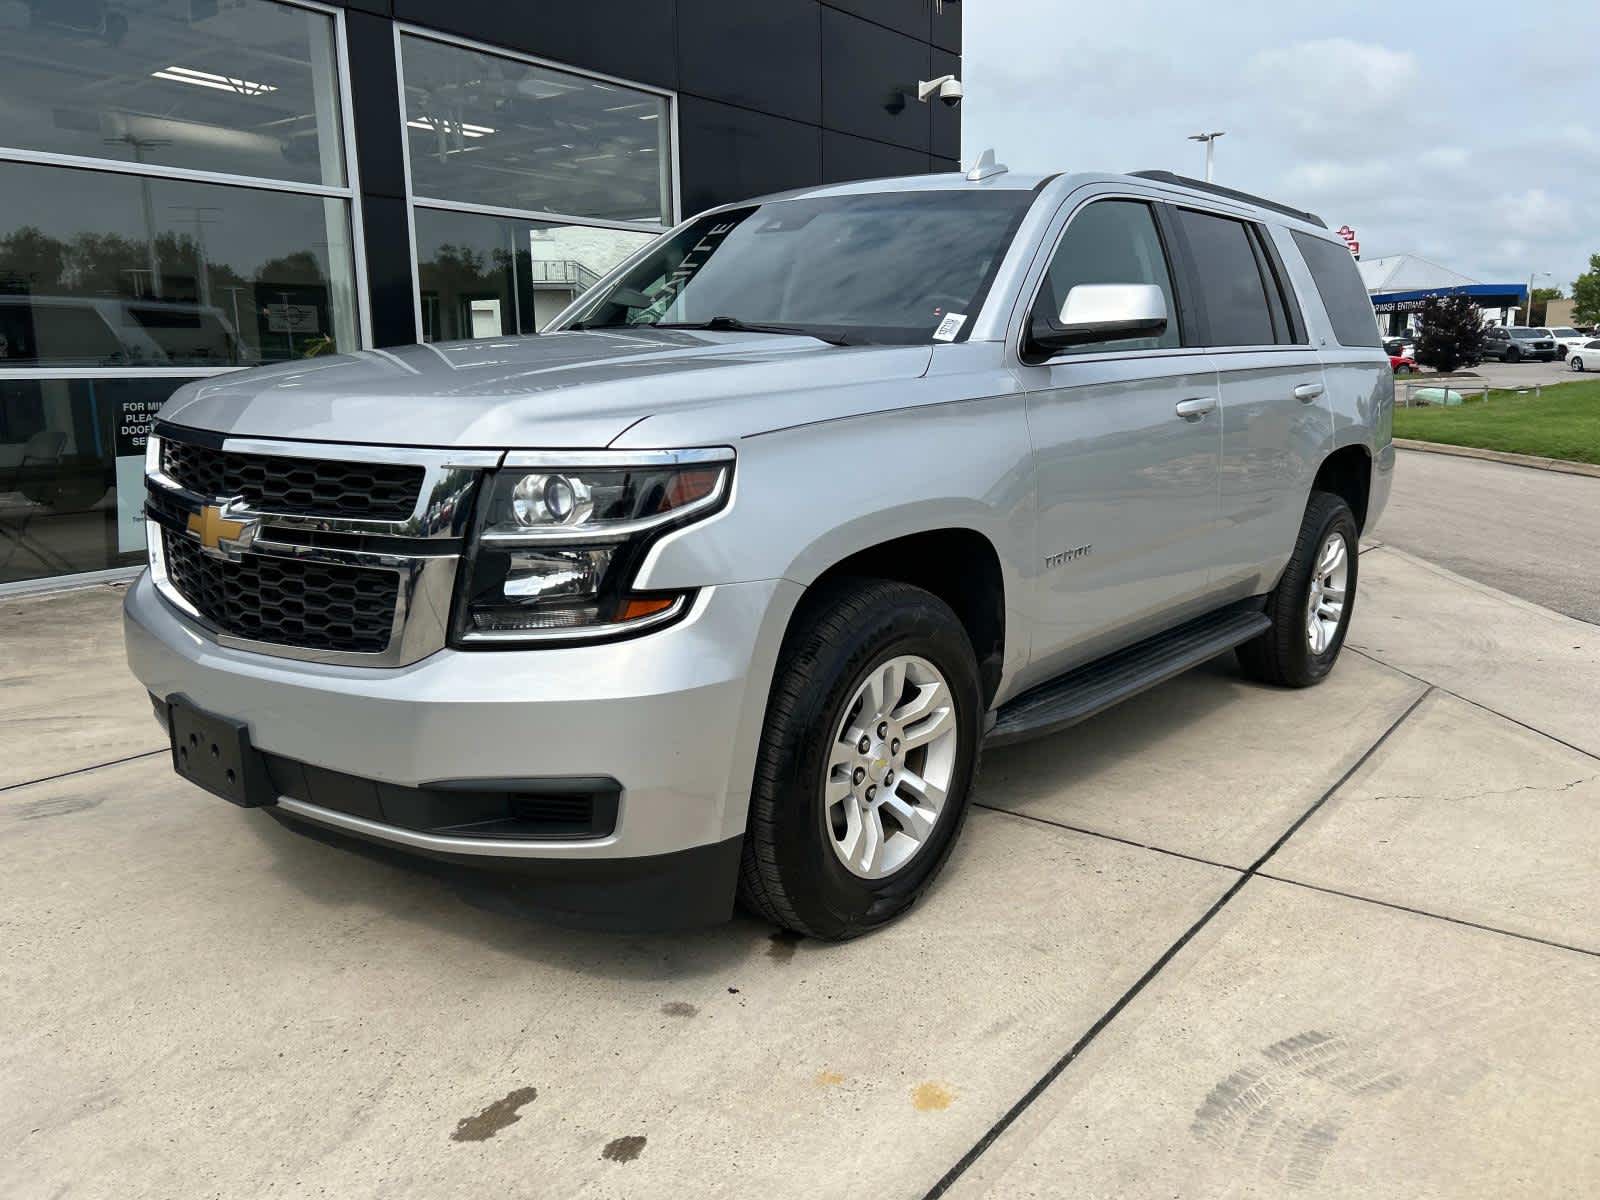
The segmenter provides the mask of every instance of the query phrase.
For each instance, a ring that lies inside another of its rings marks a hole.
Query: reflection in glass
[[[414,194],[430,198],[614,220],[664,222],[671,221],[669,112],[666,99],[646,92],[408,35],[402,39],[405,113]]]
[[[353,265],[347,206],[344,200],[25,164],[0,164],[0,366],[237,366],[357,349]]]
[[[0,142],[26,149],[340,186],[344,183],[332,17],[264,0],[143,0],[136,4],[80,0],[33,0],[0,6]]]
[[[22,380],[0,375],[0,583],[142,563],[144,554],[142,526],[144,437],[150,422],[164,400],[185,381],[180,379]]]
[[[636,249],[653,239],[649,233],[584,226],[566,226],[416,207],[415,220],[425,341],[494,337],[540,331],[563,308]]]

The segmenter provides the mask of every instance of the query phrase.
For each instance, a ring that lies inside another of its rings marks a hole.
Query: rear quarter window
[[[1351,253],[1341,244],[1327,241],[1296,231],[1291,231],[1294,240],[1307,264],[1331,324],[1336,341],[1341,345],[1355,347],[1377,347],[1381,345],[1374,311]]]

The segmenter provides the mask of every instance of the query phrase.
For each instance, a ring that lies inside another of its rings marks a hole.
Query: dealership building
[[[607,0],[529,5],[493,0],[349,0],[344,6],[297,0],[0,0],[0,531],[0,593],[140,566],[143,438],[155,410],[183,382],[257,365],[416,342],[532,333],[632,249],[689,214],[718,203],[819,182],[957,168],[959,110],[917,101],[918,82],[961,72],[959,0]]]

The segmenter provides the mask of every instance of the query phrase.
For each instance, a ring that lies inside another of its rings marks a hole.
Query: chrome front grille
[[[415,510],[425,474],[424,467],[403,463],[359,462],[240,453],[169,440],[162,443],[162,473],[182,486],[204,496],[238,497],[251,508],[264,512],[405,521]]]
[[[219,560],[207,555],[196,541],[168,529],[161,531],[168,582],[212,625],[245,639],[316,650],[375,654],[387,650],[392,635],[400,575],[395,571],[246,553],[237,563]]]
[[[236,438],[216,439],[160,424],[152,436],[146,507],[152,575],[161,594],[224,645],[290,658],[370,666],[397,666],[415,661],[445,646],[454,582],[478,478],[501,459],[497,451],[437,451]]]

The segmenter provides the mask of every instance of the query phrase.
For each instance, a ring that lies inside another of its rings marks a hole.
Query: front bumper
[[[415,789],[446,781],[608,776],[622,785],[615,828],[607,837],[545,841],[442,836],[285,797],[268,809],[275,817],[449,865],[567,882],[602,881],[675,873],[701,879],[725,914],[730,902],[768,686],[782,633],[802,589],[784,580],[706,587],[684,621],[656,633],[607,645],[508,651],[440,651],[407,667],[367,668],[302,662],[223,646],[159,597],[147,573],[130,590],[124,607],[127,654],[134,673],[157,700],[181,695],[203,710],[244,722],[254,748],[302,763],[381,784]]]

